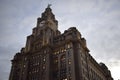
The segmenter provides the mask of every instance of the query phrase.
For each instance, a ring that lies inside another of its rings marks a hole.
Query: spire
[[[52,4],[48,4],[47,8],[51,8],[49,7],[53,5]]]
[[[55,20],[55,17],[53,13],[52,14],[52,9],[50,8],[51,4],[48,4],[47,8],[45,10],[42,14],[42,17],[40,17],[46,20],[50,19],[51,20]]]

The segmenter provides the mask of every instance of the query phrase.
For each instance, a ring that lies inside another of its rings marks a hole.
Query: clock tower
[[[60,31],[58,29],[58,22],[55,18],[54,14],[52,12],[52,8],[51,10],[50,5],[48,5],[48,6],[42,14],[41,17],[40,16],[37,20],[37,24],[35,28],[33,28],[33,30],[32,35],[31,35],[27,37],[26,50],[27,52],[31,51],[32,48],[33,52],[35,50],[38,48],[39,50],[39,48],[44,46],[47,45],[52,45],[53,41],[53,37],[54,37],[60,34]]]
[[[52,10],[49,5],[48,6],[45,10],[45,12],[43,12],[41,18],[38,18],[37,25],[37,27],[44,27],[42,26],[46,27],[49,27],[50,28],[55,32],[58,28],[58,22],[55,18],[54,13],[53,15]]]

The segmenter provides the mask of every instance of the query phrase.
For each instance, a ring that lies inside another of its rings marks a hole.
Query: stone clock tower
[[[44,14],[43,12],[41,18],[38,18],[37,21],[37,25],[34,29],[33,27],[33,31],[32,35],[28,36],[27,39],[26,48],[25,48],[27,52],[31,51],[32,50],[36,50],[38,48],[39,50],[39,47],[44,47],[42,46],[48,45],[53,43],[53,37],[59,35],[60,33],[58,30],[58,22],[55,18],[54,14],[53,14],[51,9],[49,5],[45,10]]]

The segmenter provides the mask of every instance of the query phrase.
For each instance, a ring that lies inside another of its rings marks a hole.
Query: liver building
[[[55,16],[52,12],[52,10],[50,7],[50,5],[48,5],[48,6],[42,14],[41,17],[37,18],[37,23],[36,27],[33,28],[32,33],[31,35],[27,36],[27,39],[25,47],[21,49],[21,51],[15,54],[14,58],[10,61],[12,62],[11,70],[9,78],[9,80],[113,80],[113,79],[110,72],[104,63],[97,63],[95,59],[89,54],[89,50],[86,45],[86,41],[82,36],[81,38],[81,33],[74,27],[69,28],[69,29],[64,31],[64,33],[61,33],[58,29],[58,22],[55,18]]]

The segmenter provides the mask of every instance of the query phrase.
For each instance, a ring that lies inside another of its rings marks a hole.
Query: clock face
[[[39,25],[40,27],[44,25],[45,23],[45,21],[41,21]]]

